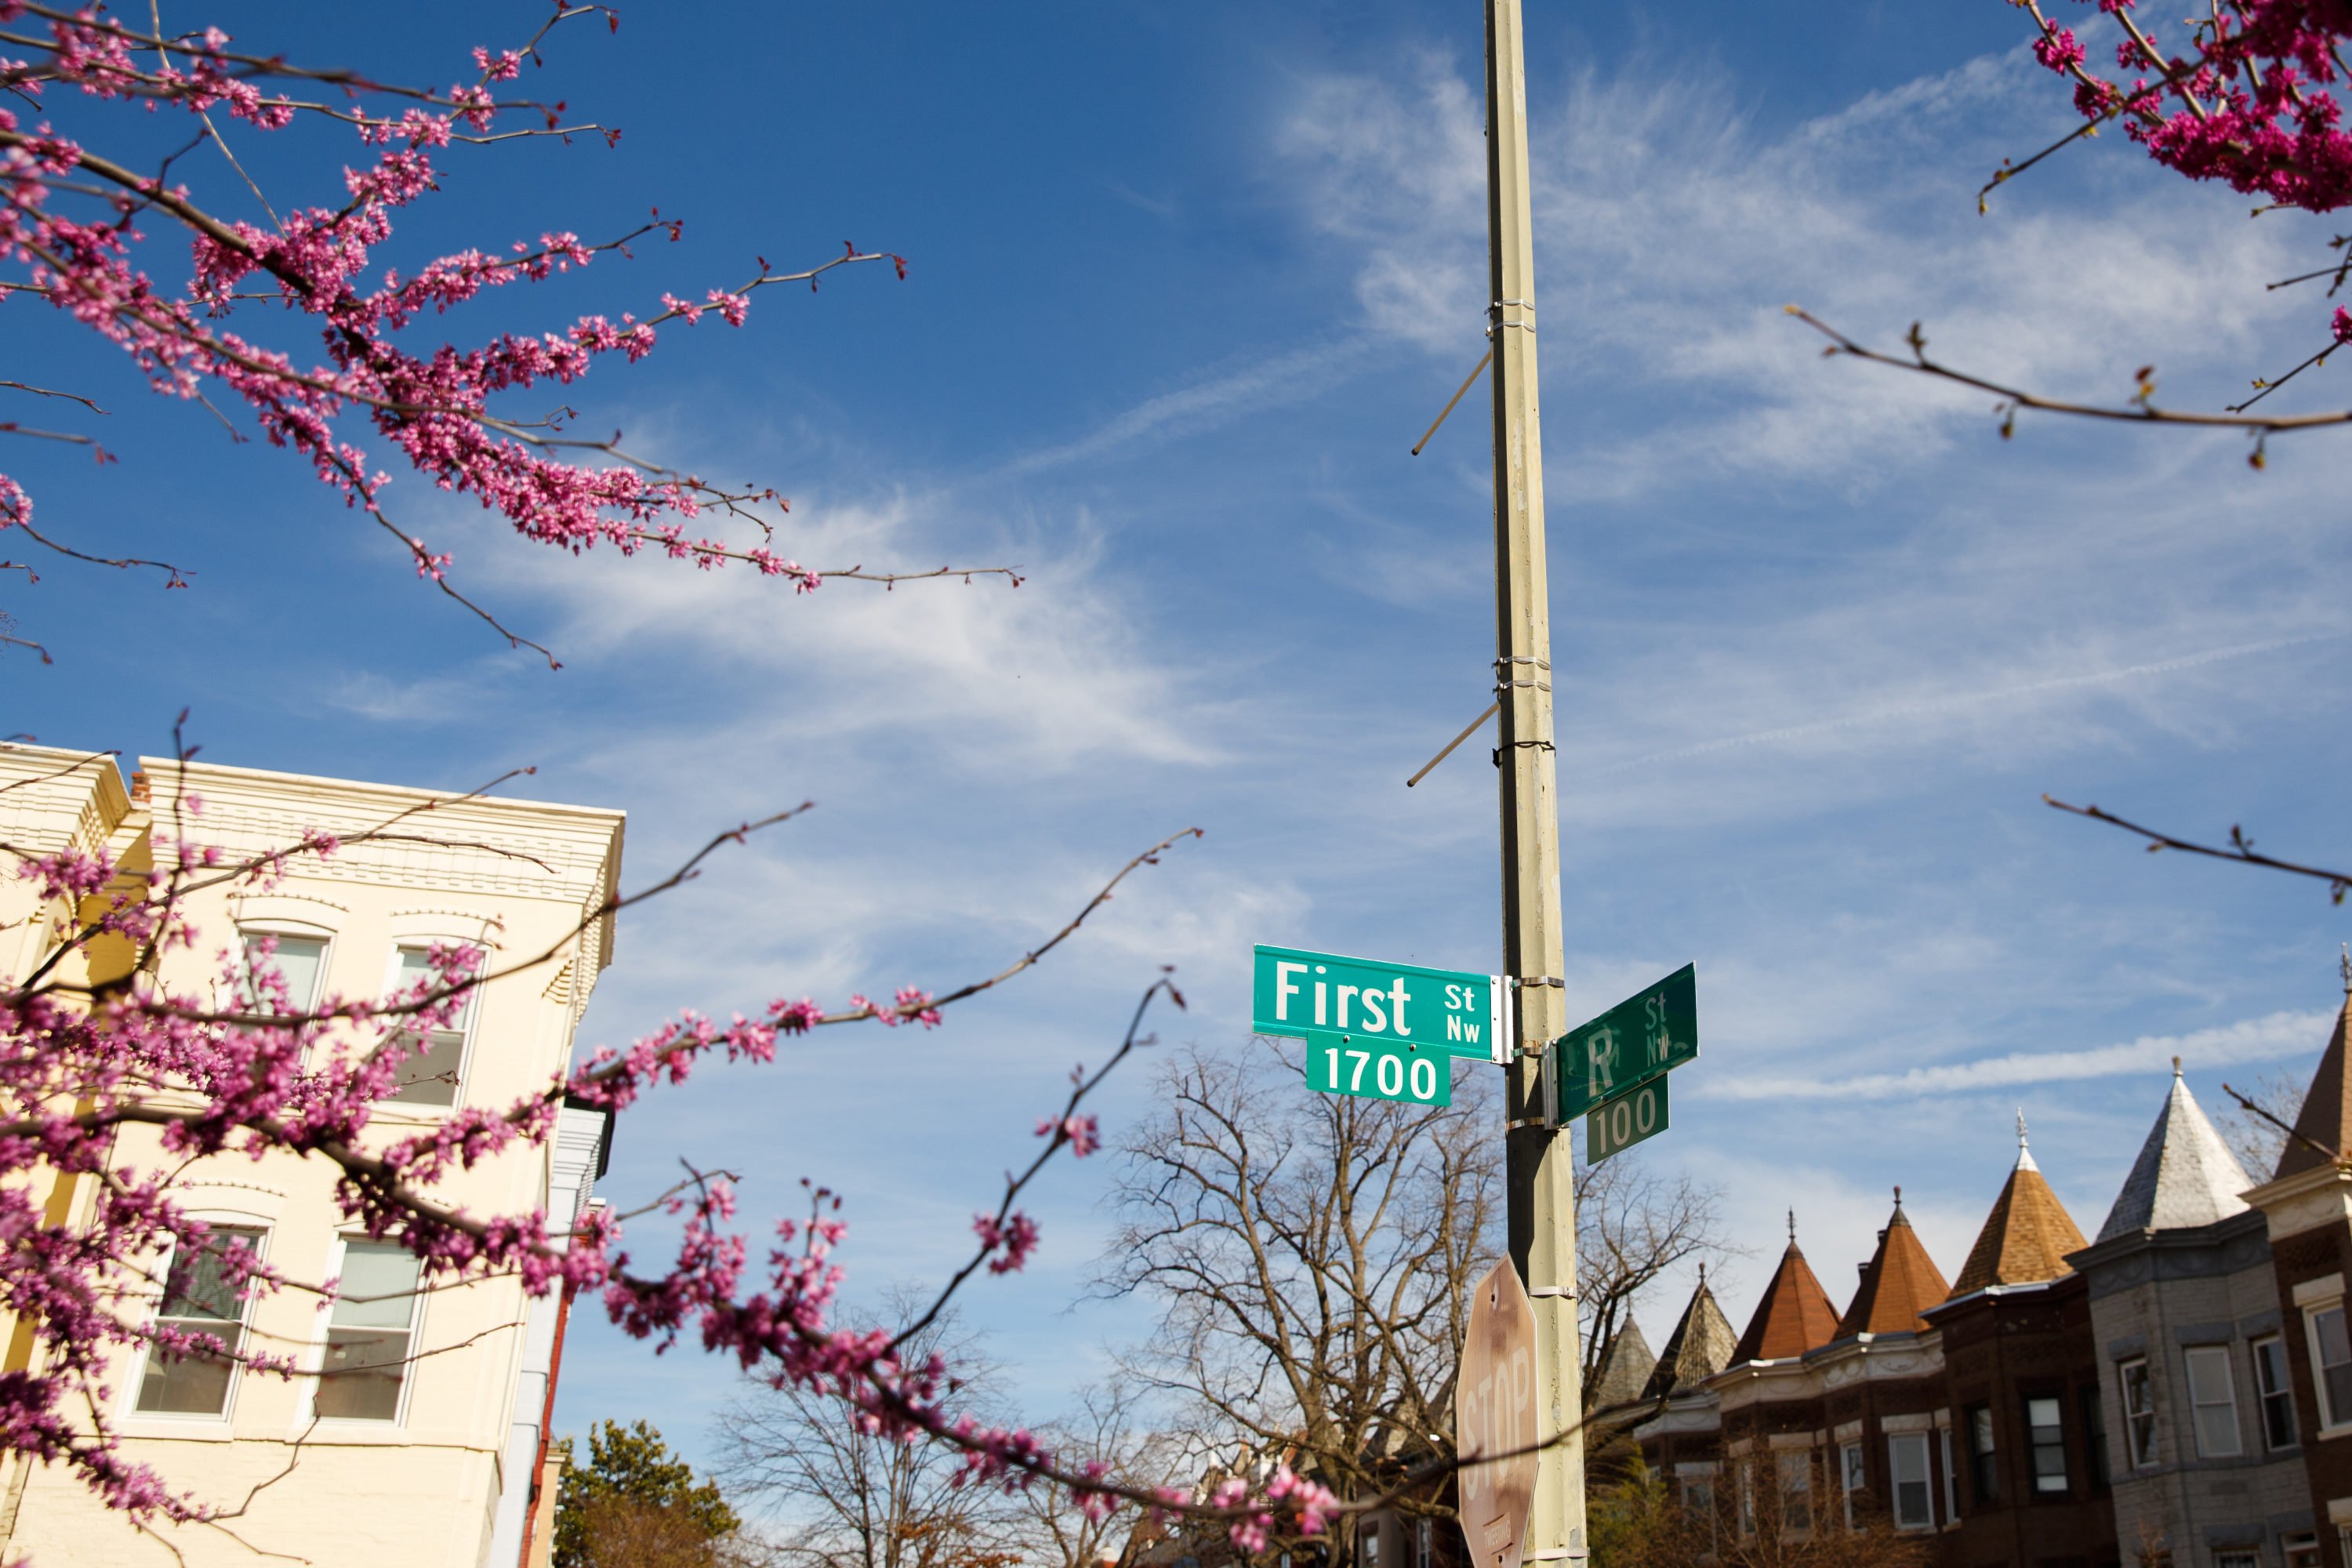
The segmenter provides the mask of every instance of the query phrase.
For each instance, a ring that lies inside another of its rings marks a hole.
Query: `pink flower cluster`
[[[2233,0],[2189,20],[2184,47],[2168,49],[2155,24],[2142,24],[2133,0],[2099,0],[2099,10],[2115,17],[2124,36],[2116,49],[2117,78],[2090,70],[2087,50],[2070,29],[2057,26],[2034,0],[2030,7],[2040,30],[2032,48],[2041,64],[2074,80],[2076,110],[2094,123],[2116,118],[2158,162],[2193,179],[2218,181],[2280,205],[2326,213],[2352,203],[2352,138],[2341,126],[2340,89],[2346,72],[2339,47],[2352,33],[2352,8],[2340,0]]]
[[[576,553],[603,542],[632,554],[647,545],[708,568],[739,558],[811,592],[823,576],[789,560],[685,532],[707,509],[782,498],[730,492],[625,456],[613,441],[565,437],[559,423],[506,414],[501,401],[516,392],[575,384],[607,355],[635,363],[655,349],[659,322],[715,312],[732,327],[744,324],[751,289],[778,279],[766,268],[744,289],[710,289],[700,304],[664,294],[662,315],[583,315],[561,331],[498,333],[471,344],[408,344],[403,332],[426,312],[441,316],[494,289],[563,275],[655,229],[677,239],[681,225],[658,216],[623,238],[591,246],[571,232],[551,232],[502,256],[471,248],[432,258],[412,273],[374,267],[400,213],[436,188],[438,157],[457,142],[564,132],[556,109],[493,98],[490,86],[517,79],[528,50],[472,50],[478,79],[436,93],[357,85],[349,96],[362,105],[371,93],[410,99],[397,112],[373,113],[264,92],[256,80],[314,77],[275,58],[236,54],[221,30],[155,40],[95,5],[70,14],[12,2],[0,14],[46,23],[41,47],[25,59],[0,58],[0,81],[17,106],[0,109],[0,264],[18,269],[1,293],[26,292],[69,314],[128,355],[157,390],[189,400],[223,387],[247,408],[269,443],[299,454],[323,483],[391,529],[381,507],[389,476],[373,466],[351,426],[361,421],[439,489],[474,497],[527,538]],[[171,105],[268,132],[320,119],[349,125],[373,159],[345,169],[339,200],[289,210],[270,226],[215,217],[187,187],[106,156],[67,123],[111,107],[147,111]],[[253,301],[268,302],[315,327],[324,357],[310,363],[224,324]],[[151,223],[187,234],[191,265],[181,285],[158,282],[137,259]],[[30,524],[30,502],[17,484],[0,474],[0,531]],[[402,533],[422,576],[441,582],[451,558]],[[543,129],[492,132],[515,109],[544,115]],[[589,12],[558,0],[554,21]]]

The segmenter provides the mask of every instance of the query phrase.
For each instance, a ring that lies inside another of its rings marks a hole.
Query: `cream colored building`
[[[290,1382],[201,1361],[133,1356],[114,1371],[110,1415],[130,1456],[236,1518],[142,1536],[63,1471],[12,1462],[0,1510],[0,1558],[65,1564],[252,1564],[258,1562],[508,1567],[545,1562],[553,1487],[539,1485],[562,1303],[505,1279],[411,1293],[415,1265],[402,1249],[350,1234],[332,1202],[334,1173],[322,1160],[226,1155],[191,1168],[178,1186],[190,1210],[253,1238],[268,1262],[296,1280],[343,1279],[345,1299],[325,1312],[301,1292],[226,1303],[195,1287],[172,1300],[151,1289],[149,1310],[215,1329],[256,1349],[296,1352],[307,1374]],[[352,839],[405,813],[399,841],[349,842],[335,855],[294,857],[275,886],[200,894],[188,910],[201,940],[162,960],[175,986],[215,986],[221,954],[268,932],[293,998],[381,994],[415,972],[433,942],[486,944],[495,968],[553,949],[550,961],[482,987],[458,1029],[439,1032],[371,1128],[387,1141],[461,1105],[501,1106],[552,1082],[568,1064],[577,1022],[613,950],[612,917],[597,915],[618,878],[625,816],[614,811],[488,798],[460,800],[391,786],[147,758],[127,785],[110,759],[42,747],[0,744],[0,840],[31,852],[109,844],[130,869],[176,831],[236,858],[291,844],[314,828]],[[483,1215],[545,1209],[560,1227],[585,1205],[606,1152],[607,1117],[568,1108],[548,1147],[519,1149],[441,1185],[436,1195]],[[48,937],[23,882],[0,868],[0,973],[15,981],[41,960]],[[129,1130],[119,1143],[116,1166],[155,1164],[161,1150],[146,1130]],[[174,798],[201,797],[201,813],[173,825]],[[13,1333],[8,1367],[23,1367],[31,1336]],[[88,1190],[61,1199],[87,1214]]]

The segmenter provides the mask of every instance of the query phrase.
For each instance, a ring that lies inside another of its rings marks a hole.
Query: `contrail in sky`
[[[2017,1052],[1991,1058],[1912,1068],[1905,1071],[1865,1074],[1825,1082],[1818,1078],[1730,1079],[1696,1088],[1698,1098],[1741,1100],[1834,1097],[1868,1100],[1908,1099],[2032,1084],[2158,1073],[2177,1057],[2189,1068],[2273,1060],[2316,1052],[2326,1041],[2334,1013],[2283,1011],[2229,1026],[2080,1050]]]
[[[1687,759],[1732,749],[1768,744],[1873,725],[1888,721],[2170,672],[2279,649],[2338,639],[2348,634],[2336,632],[2227,647],[2179,658],[2114,669],[2051,679],[1990,691],[1957,694],[1849,716],[1733,736],[1665,751],[1582,773],[1583,777],[1595,778],[1664,763]]]
[[[1211,427],[1253,409],[1310,398],[1328,389],[1353,363],[1364,357],[1373,345],[1368,337],[1361,335],[1318,342],[1263,360],[1133,405],[1091,433],[1074,441],[1015,458],[1000,471],[1008,475],[1029,473],[1100,457],[1156,434],[1188,432]]]

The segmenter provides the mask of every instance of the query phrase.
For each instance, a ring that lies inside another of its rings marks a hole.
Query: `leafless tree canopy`
[[[2216,1110],[2215,1125],[2248,1175],[2257,1182],[2266,1181],[2276,1168],[2287,1139],[2279,1123],[2294,1125],[2301,1108],[2308,1075],[2272,1069],[2242,1081],[2232,1078],[2232,1086],[2277,1121],[2269,1121],[2225,1096]]]
[[[1308,1091],[1291,1044],[1256,1040],[1232,1051],[1189,1050],[1171,1058],[1158,1082],[1157,1111],[1129,1138],[1113,1196],[1122,1223],[1100,1279],[1106,1291],[1144,1295],[1162,1310],[1160,1331],[1128,1357],[1132,1373],[1183,1406],[1192,1479],[1253,1461],[1286,1458],[1345,1498],[1367,1497],[1390,1482],[1383,1468],[1398,1457],[1451,1454],[1450,1384],[1463,1338],[1469,1287],[1501,1251],[1503,1190],[1500,1083],[1491,1068],[1458,1065],[1447,1108]],[[1716,1194],[1684,1179],[1657,1176],[1630,1155],[1580,1173],[1580,1288],[1585,1300],[1588,1373],[1605,1334],[1623,1324],[1639,1293],[1675,1263],[1719,1247]],[[1433,1500],[1405,1500],[1407,1511],[1446,1512]]]
[[[1132,1373],[1183,1406],[1193,1474],[1285,1457],[1346,1499],[1376,1491],[1380,1461],[1402,1451],[1451,1447],[1444,1400],[1465,1324],[1466,1289],[1498,1247],[1501,1150],[1495,1084],[1475,1066],[1455,1068],[1451,1107],[1312,1093],[1285,1047],[1256,1042],[1223,1054],[1189,1048],[1166,1064],[1157,1088],[1158,1112],[1129,1137],[1112,1196],[1123,1222],[1101,1276],[1107,1290],[1141,1293],[1162,1308],[1160,1330],[1129,1358]]]
[[[725,1454],[715,1472],[732,1500],[773,1515],[772,1562],[783,1568],[1007,1568],[1018,1559],[1015,1539],[1021,1509],[998,1488],[953,1485],[962,1456],[946,1444],[905,1441],[872,1434],[844,1403],[802,1389],[748,1383],[720,1415]],[[958,1395],[971,1414],[987,1419],[997,1399],[993,1370],[950,1317],[910,1341],[906,1357],[916,1363],[937,1352],[965,1376]]]
[[[1582,1384],[1589,1411],[1598,1384],[1597,1367],[1602,1350],[1631,1318],[1635,1301],[1668,1269],[1688,1259],[1718,1257],[1727,1250],[1721,1226],[1719,1193],[1682,1174],[1664,1175],[1637,1157],[1619,1156],[1595,1167],[1580,1163],[1573,1175],[1578,1214],[1578,1277]]]
[[[1171,1462],[1171,1440],[1146,1423],[1142,1392],[1127,1379],[1083,1390],[1074,1414],[1038,1427],[1040,1438],[1070,1469],[1099,1465],[1108,1479],[1144,1489],[1189,1481]],[[1034,1568],[1092,1568],[1118,1557],[1135,1520],[1132,1512],[1095,1519],[1072,1502],[1066,1489],[1034,1486],[1024,1489],[1016,1499],[1024,1515],[1016,1525],[1024,1563]]]

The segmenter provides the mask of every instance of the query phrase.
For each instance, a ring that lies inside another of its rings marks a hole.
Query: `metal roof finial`
[[[1793,1248],[1796,1245],[1796,1220],[1793,1206],[1788,1212],[1788,1226],[1790,1240],[1790,1246]]]
[[[2340,966],[2345,986],[2347,995],[2352,995],[2352,942],[2346,942],[2343,946]]]

